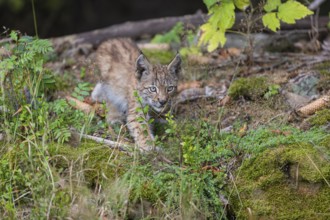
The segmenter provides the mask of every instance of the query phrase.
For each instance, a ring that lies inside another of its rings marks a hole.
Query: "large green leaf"
[[[218,48],[218,47],[220,43],[222,47],[226,42],[225,32],[224,32],[220,30],[218,31],[216,31],[209,41],[209,44],[207,48],[208,51],[211,52]]]
[[[199,45],[204,44],[206,44],[212,37],[215,33],[216,29],[215,29],[208,23],[205,24],[200,27],[200,28],[203,34],[202,34],[200,39],[199,41]]]
[[[267,0],[266,4],[264,5],[264,9],[266,12],[270,12],[277,9],[279,6],[280,4],[281,6],[281,0]]]
[[[278,9],[278,18],[282,21],[289,24],[294,24],[296,20],[303,18],[308,15],[312,15],[313,13],[312,11],[307,8],[307,7],[296,1],[290,0],[280,5]]]
[[[235,6],[233,0],[222,0],[220,4],[214,5],[209,11],[210,17],[206,24],[201,26],[202,35],[199,41],[199,45],[204,44],[208,44],[208,51],[212,51],[216,49],[220,45],[218,44],[224,45],[226,41],[225,34],[226,30],[232,27],[235,21]]]
[[[218,24],[220,29],[225,30],[230,28],[234,25],[235,19],[235,6],[232,0],[226,0],[222,2],[219,9],[220,14],[219,18],[219,22]]]
[[[224,0],[220,4],[213,7],[208,11],[211,16],[208,21],[216,30],[218,28],[223,29],[227,29],[232,27],[234,23],[235,18],[235,14],[234,9],[235,11],[235,6],[232,0]]]
[[[262,18],[262,21],[264,26],[269,28],[271,30],[275,32],[280,28],[280,20],[276,17],[276,13],[274,12],[268,12],[270,13],[266,13]]]

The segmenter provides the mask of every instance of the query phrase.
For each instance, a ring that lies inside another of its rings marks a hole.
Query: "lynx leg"
[[[153,149],[153,145],[154,139],[151,129],[150,125],[145,122],[140,122],[136,119],[143,116],[136,113],[136,108],[134,108],[129,110],[127,117],[127,126],[130,132],[130,134],[134,139],[135,142],[141,150],[145,151],[149,151]]]
[[[108,102],[107,105],[107,113],[106,118],[108,123],[113,124],[119,123],[123,124],[125,120],[125,115],[117,109],[117,107],[111,103]]]

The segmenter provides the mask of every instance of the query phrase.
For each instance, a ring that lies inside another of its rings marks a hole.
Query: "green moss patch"
[[[161,50],[155,50],[143,49],[143,54],[149,59],[151,63],[159,63],[165,65],[165,64],[169,64],[175,56],[175,53],[171,51]]]
[[[49,147],[49,151],[51,155],[52,160],[51,161],[53,165],[58,169],[62,170],[62,172],[68,172],[69,169],[73,169],[74,172],[78,172],[83,175],[83,179],[89,186],[97,184],[103,181],[106,181],[115,177],[123,173],[127,165],[129,164],[127,156],[123,154],[118,151],[112,149],[107,146],[99,144],[89,141],[85,141],[78,147],[72,147],[68,145],[60,145],[54,144]]]
[[[236,216],[239,219],[328,219],[330,214],[329,206],[330,202],[330,164],[326,157],[321,153],[312,144],[300,144],[299,143],[267,150],[250,159],[245,160],[242,165],[236,173],[237,177],[235,181],[237,188],[236,192],[231,197]]]
[[[310,125],[316,126],[320,126],[325,125],[330,122],[330,109],[325,109],[320,111],[319,111],[314,114],[316,115],[313,115],[308,121],[312,124]]]
[[[321,77],[319,81],[317,86],[318,90],[323,91],[328,91],[330,88],[330,62],[328,61],[319,64],[315,66],[315,68],[321,75]]]
[[[330,61],[326,61],[326,62],[321,63],[315,66],[315,69],[319,71],[321,75],[328,76],[330,76]]]
[[[228,95],[235,99],[238,99],[239,97],[243,97],[247,99],[253,100],[257,100],[264,95],[267,91],[269,86],[265,77],[250,77],[248,78],[239,78],[232,83],[228,91]]]

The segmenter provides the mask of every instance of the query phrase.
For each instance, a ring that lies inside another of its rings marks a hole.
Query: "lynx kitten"
[[[138,107],[149,105],[149,112],[147,116],[149,118],[154,115],[166,113],[171,108],[172,99],[176,93],[179,73],[181,68],[181,59],[178,54],[167,66],[161,65],[151,65],[145,57],[131,40],[127,39],[113,39],[101,44],[97,51],[96,60],[98,67],[100,68],[102,81],[96,85],[92,93],[92,97],[95,101],[106,102],[108,110],[107,119],[110,123],[127,121],[126,122],[131,135],[134,139],[136,144],[143,150],[150,150],[150,141],[153,142],[153,132],[148,124],[147,135],[144,126],[138,120],[143,113],[136,111]],[[142,99],[141,104],[134,95],[135,90]]]

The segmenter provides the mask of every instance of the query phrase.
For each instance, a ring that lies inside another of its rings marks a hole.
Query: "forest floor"
[[[108,125],[102,113],[103,109],[90,101],[90,92],[99,79],[99,71],[94,60],[96,50],[91,46],[57,50],[53,57],[48,58],[45,67],[54,75],[56,87],[47,93],[45,102],[39,100],[16,112],[7,124],[9,130],[14,130],[10,141],[6,141],[5,130],[0,130],[0,140],[3,145],[0,151],[0,176],[6,182],[0,184],[0,214],[3,218],[22,219],[44,218],[53,219],[252,219],[330,219],[330,56],[326,50],[316,52],[302,50],[301,44],[294,52],[270,52],[260,48],[253,53],[249,50],[233,47],[218,50],[212,53],[185,54],[177,99],[172,114],[166,117],[167,123],[155,124],[155,130],[160,151],[142,154],[135,149],[125,125]],[[144,54],[154,63],[168,64],[175,54],[174,50],[146,49],[139,43]],[[122,148],[123,143],[134,147]],[[113,141],[110,145],[107,140]]]
[[[213,213],[217,210],[209,207],[204,211],[198,210],[203,206],[192,197],[188,205],[178,205],[179,211],[170,212],[164,215],[164,207],[158,208],[159,204],[146,196],[140,196],[150,203],[139,211],[127,212],[128,218],[154,217],[183,219],[192,218],[220,218],[255,219],[326,219],[330,217],[329,199],[330,195],[330,133],[330,99],[330,58],[327,52],[311,52],[298,50],[294,52],[255,52],[251,58],[242,49],[228,48],[201,55],[189,55],[184,58],[183,70],[179,87],[179,93],[173,113],[176,127],[155,129],[163,142],[165,158],[185,170],[188,166],[213,173],[224,172],[221,178],[224,182],[217,186],[220,191],[215,190],[224,210],[221,215]],[[87,57],[83,55],[76,59],[82,61],[65,65],[65,69],[71,73],[75,72],[74,78],[94,84],[98,81],[97,68],[93,64],[94,50]],[[150,50],[141,48],[152,62],[169,63],[175,52],[160,50]],[[106,135],[107,131],[97,132],[93,135],[106,137],[116,141],[121,134],[130,142],[127,130],[116,129]],[[223,148],[232,152],[219,152],[212,148]],[[215,153],[215,155],[206,154],[204,150]],[[201,191],[197,192],[204,194],[208,186]],[[214,196],[207,195],[210,200],[215,199]],[[175,134],[164,130],[173,129]],[[161,172],[158,167],[156,172]],[[169,123],[173,126],[173,121]]]

